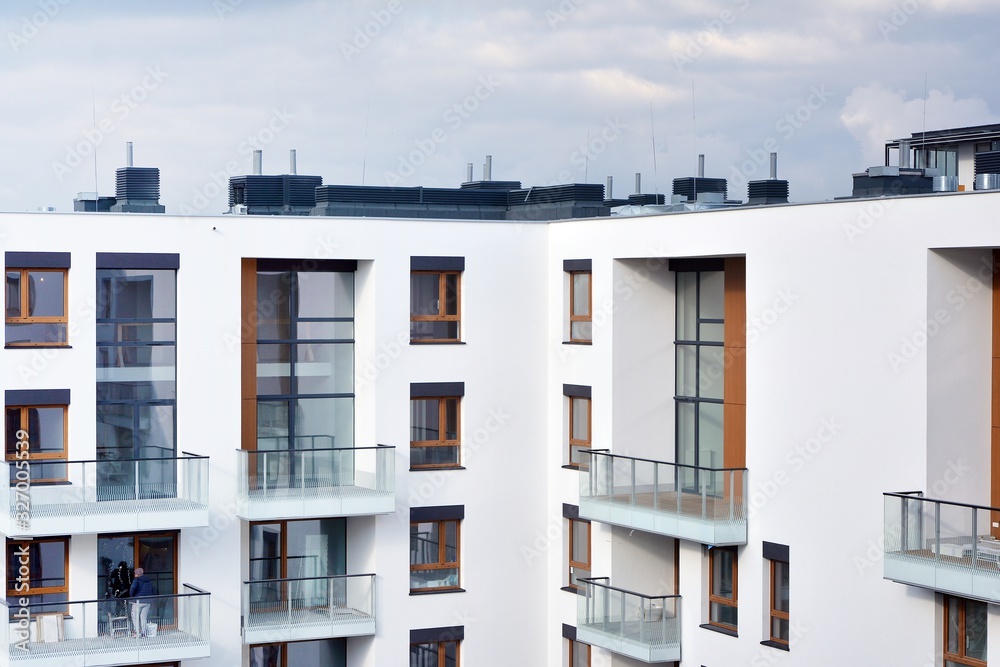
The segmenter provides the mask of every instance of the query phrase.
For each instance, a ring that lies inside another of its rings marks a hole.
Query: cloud
[[[929,131],[949,128],[979,125],[1000,122],[1000,117],[992,112],[987,101],[979,97],[957,98],[953,92],[933,89],[928,92],[926,99],[919,97],[908,98],[905,91],[891,89],[880,82],[874,82],[868,85],[854,88],[847,98],[840,112],[840,120],[857,142],[866,166],[884,163],[884,143],[888,140],[906,137],[924,128]]]

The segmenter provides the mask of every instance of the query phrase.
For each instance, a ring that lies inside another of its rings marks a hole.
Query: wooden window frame
[[[438,275],[438,313],[433,315],[418,315],[413,313],[413,304],[411,303],[410,319],[411,323],[411,342],[426,343],[457,342],[461,341],[462,332],[461,328],[462,276],[462,271],[443,270],[439,271],[433,270],[412,270],[411,275],[411,283],[414,275]],[[455,322],[458,326],[457,336],[453,338],[420,338],[414,339],[412,335],[412,326],[413,322]],[[443,297],[447,292],[447,276],[455,276],[456,289],[455,300],[455,315],[447,315],[447,299]]]
[[[982,660],[965,656],[966,637],[967,633],[966,622],[966,600],[957,596],[945,595],[944,600],[942,663],[951,662],[972,667],[987,667],[988,663]],[[960,653],[954,654],[948,652],[949,638],[949,606],[956,603],[959,619],[958,637],[956,643],[959,648]]]
[[[460,653],[461,640],[445,640],[447,641],[425,642],[411,642],[409,646],[436,646],[437,658],[437,663],[438,667],[446,667],[446,658],[447,654],[446,647],[447,644],[455,644],[455,656],[454,667],[459,667],[461,662]],[[412,653],[412,647],[410,652]]]
[[[788,569],[789,565],[787,562],[772,559],[769,566],[770,572],[770,581],[768,633],[771,642],[787,647],[789,646],[789,639],[783,639],[774,636],[774,619],[782,619],[789,622],[789,612],[778,610],[775,605],[776,601],[776,590],[778,583],[776,575],[776,570],[779,563],[782,563]],[[790,569],[789,571],[789,583],[790,581]]]
[[[575,567],[589,572],[592,571],[592,557],[591,522],[583,519],[567,517],[568,524],[567,587],[580,592],[584,592],[584,587],[577,585],[573,583],[573,571]],[[575,525],[577,522],[586,526],[587,534],[587,547],[586,562],[573,560],[576,531],[578,530]]]
[[[578,645],[584,648],[586,653],[586,662],[588,666],[591,664],[591,646],[573,639],[566,639],[569,643],[568,662],[569,667],[576,667],[575,657],[575,647]]]
[[[7,539],[6,543],[8,559],[12,558],[12,550],[18,549],[21,545],[54,542],[62,542],[64,550],[64,584],[60,586],[51,586],[34,589],[30,588],[30,583],[27,591],[17,591],[18,582],[7,580],[6,585],[6,594],[8,598],[19,598],[24,597],[29,599],[29,607],[31,599],[37,596],[64,593],[68,599],[70,571],[69,558],[69,537],[42,537],[44,538],[20,539]],[[67,615],[68,612],[61,612]]]
[[[61,324],[65,326],[64,340],[58,341],[5,342],[8,347],[20,347],[57,346],[64,347],[69,345],[68,338],[69,329],[68,324],[68,312],[69,308],[68,295],[68,268],[43,268],[39,267],[31,268],[5,268],[5,324]],[[29,316],[25,314],[30,300],[30,283],[29,274],[34,272],[61,273],[63,286],[63,314],[59,316]],[[19,285],[20,315],[15,317],[6,317],[6,311],[8,307],[6,300],[6,274],[20,272]]]
[[[592,399],[588,397],[574,396],[566,396],[569,402],[568,409],[568,454],[569,452],[568,467],[574,468],[587,471],[588,467],[585,463],[579,463],[574,460],[574,448],[579,448],[590,449],[592,446]],[[587,409],[587,440],[574,438],[574,400],[586,401]]]
[[[410,588],[410,592],[420,594],[433,592],[457,590],[461,590],[461,529],[462,519],[437,519],[426,521],[410,521],[411,526],[422,524],[437,524],[439,538],[438,551],[438,561],[429,563],[410,563],[410,573],[435,570],[457,570],[458,580],[455,586],[442,586],[430,588]],[[446,537],[447,533],[445,524],[455,523],[455,561],[446,561],[447,544]]]
[[[584,344],[592,344],[593,337],[592,330],[590,338],[577,338],[573,336],[573,325],[580,322],[592,324],[593,304],[592,291],[593,293],[593,280],[592,271],[588,270],[584,271],[568,271],[570,283],[569,318],[570,323],[569,342]],[[588,276],[586,295],[587,303],[587,311],[585,315],[575,315],[578,296],[575,287],[575,276],[585,274]]]
[[[22,406],[14,405],[5,406],[5,418],[7,410],[20,409],[20,423],[19,430],[28,431],[29,410],[40,408],[61,408],[63,412],[63,449],[59,452],[50,452],[38,454],[32,454],[30,432],[28,442],[28,461],[66,461],[68,456],[68,405],[62,404],[49,404],[45,405],[26,405]],[[16,444],[7,442],[5,446],[5,460],[13,464],[19,459]],[[58,483],[67,481],[67,477],[57,478],[38,478],[31,476],[31,484],[37,484]]]
[[[440,425],[444,425],[446,421],[447,409],[447,401],[456,400],[456,439],[452,440],[441,438],[434,440],[410,441],[410,448],[453,447],[457,448],[457,459],[454,463],[432,464],[419,464],[415,465],[411,462],[411,470],[460,468],[462,466],[461,459],[461,418],[462,396],[432,396],[422,397],[411,397],[411,409],[413,401],[438,400],[438,419]],[[439,428],[439,435],[444,432],[445,428]]]
[[[708,584],[709,598],[709,609],[708,624],[717,627],[737,632],[738,626],[714,621],[712,617],[712,605],[716,604],[736,610],[738,618],[738,549],[734,546],[727,547],[714,547],[709,550]],[[716,552],[722,550],[729,551],[733,554],[731,576],[733,584],[732,599],[716,593],[714,589]]]

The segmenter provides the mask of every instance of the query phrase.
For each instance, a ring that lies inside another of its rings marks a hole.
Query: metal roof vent
[[[787,180],[777,179],[777,154],[772,152],[770,156],[770,177],[766,180],[749,181],[748,186],[748,200],[747,205],[759,205],[788,203],[789,185]]]
[[[991,190],[1000,189],[1000,150],[992,150],[976,153],[974,157],[974,163],[975,181],[974,186],[976,190]]]

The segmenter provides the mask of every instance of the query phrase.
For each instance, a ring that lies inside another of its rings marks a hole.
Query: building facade
[[[1000,570],[997,566],[1000,506],[1000,396],[996,387],[1000,307],[994,303],[997,192],[959,193],[541,222],[303,217],[22,213],[0,215],[7,278],[5,346],[1,364],[7,414],[8,517],[4,524],[9,628],[4,661],[26,665],[417,665],[837,665],[841,664],[980,665],[1000,659]],[[154,587],[153,595],[116,596],[139,567]]]

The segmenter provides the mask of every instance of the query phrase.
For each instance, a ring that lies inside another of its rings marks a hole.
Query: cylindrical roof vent
[[[993,173],[989,174],[976,174],[975,179],[975,190],[995,190],[1000,189],[1000,173]]]
[[[253,150],[253,174],[258,175],[262,174],[262,150]]]
[[[958,192],[958,180],[957,176],[934,176],[932,179],[932,192]]]

